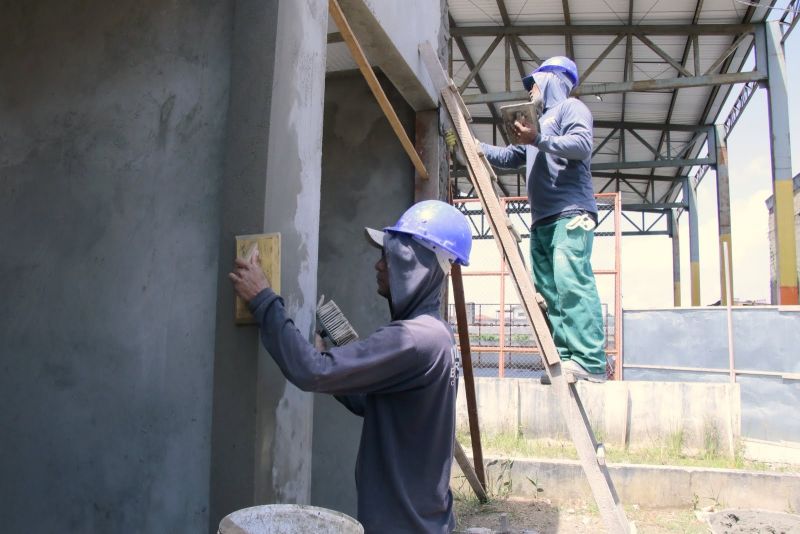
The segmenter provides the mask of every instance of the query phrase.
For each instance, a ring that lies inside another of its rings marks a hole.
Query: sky
[[[772,193],[772,186],[766,90],[759,88],[728,138],[732,231],[734,299],[770,302],[770,278],[767,199]],[[621,251],[621,296],[624,309],[673,308],[672,255],[672,241],[667,236],[623,237]],[[715,174],[711,169],[697,189],[699,228],[701,305],[708,305],[720,300],[718,233]],[[800,30],[792,33],[786,43],[785,51],[789,78],[790,129],[792,152],[792,176],[800,172],[800,99],[791,97],[800,91]],[[472,257],[481,259],[463,272],[467,300],[497,302],[497,281],[467,275],[477,270],[496,270],[499,260],[494,243],[490,241],[475,241]],[[690,306],[690,275],[688,217],[685,213],[679,220],[682,294],[682,306]],[[613,268],[613,242],[612,238],[596,237],[592,264],[596,270]],[[598,275],[598,288],[603,302],[612,303],[614,295],[613,277]],[[515,290],[506,283],[507,300],[516,302]],[[731,93],[733,98],[739,94],[738,85]],[[727,116],[728,103],[720,120]],[[522,246],[527,261],[526,242]]]

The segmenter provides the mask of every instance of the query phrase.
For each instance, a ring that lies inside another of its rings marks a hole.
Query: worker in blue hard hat
[[[593,120],[589,109],[578,99],[569,97],[570,92],[579,82],[577,67],[569,58],[559,56],[548,59],[521,81],[539,112],[539,124],[514,123],[514,133],[521,144],[498,147],[480,143],[489,163],[499,168],[514,169],[525,167],[532,218],[530,248],[534,284],[546,301],[553,336],[565,373],[575,378],[598,382],[605,382],[607,361],[604,346],[605,341],[600,302],[590,261],[597,214],[590,169],[593,139]]]
[[[333,394],[347,409],[364,419],[356,469],[358,517],[367,534],[391,532],[448,533],[455,528],[449,484],[455,433],[455,408],[458,373],[458,354],[450,325],[439,316],[446,275],[452,263],[468,264],[471,247],[471,229],[465,217],[454,207],[439,201],[424,201],[410,207],[394,225],[380,230],[365,228],[368,242],[382,251],[376,264],[378,293],[389,301],[391,321],[368,337],[340,347],[326,348],[312,345],[287,316],[282,299],[271,289],[256,260],[238,260],[230,277],[238,294],[247,302],[261,328],[261,340],[288,380],[304,390]]]

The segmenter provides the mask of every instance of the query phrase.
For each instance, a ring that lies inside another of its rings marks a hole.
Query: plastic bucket
[[[276,504],[246,508],[232,513],[223,518],[219,526],[218,534],[306,534],[310,533],[327,534],[363,534],[364,530],[358,521],[340,512],[312,506],[291,504]]]

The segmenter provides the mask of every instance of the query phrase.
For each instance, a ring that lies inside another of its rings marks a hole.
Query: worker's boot
[[[579,380],[587,380],[593,383],[604,383],[606,380],[606,373],[590,373],[579,364],[572,360],[562,360],[561,363],[562,372],[569,383],[575,382]],[[540,378],[540,383],[544,385],[551,385],[551,380],[547,374],[543,374]]]
[[[566,377],[568,382],[571,382],[581,380],[587,380],[594,383],[604,383],[606,380],[606,373],[590,373],[579,364],[573,360],[562,360],[561,364],[562,370]]]

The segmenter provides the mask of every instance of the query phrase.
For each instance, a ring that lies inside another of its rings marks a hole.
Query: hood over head
[[[543,102],[543,108],[545,112],[568,98],[573,87],[571,82],[567,76],[559,72],[539,72],[533,74],[534,81],[542,96]]]
[[[445,275],[439,264],[435,253],[422,245],[409,235],[385,231],[383,246],[389,273],[390,305],[392,320],[410,319],[426,313],[438,315],[441,303],[443,286]]]

